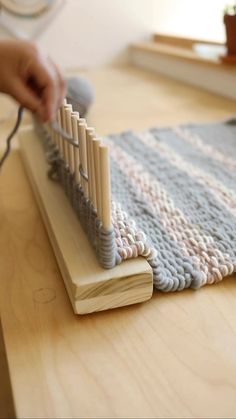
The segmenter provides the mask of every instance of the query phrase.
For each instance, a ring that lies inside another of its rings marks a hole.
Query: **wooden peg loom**
[[[87,125],[86,120],[80,117],[79,113],[73,111],[72,106],[65,101],[63,105],[57,113],[56,124],[49,127],[40,126],[41,136],[36,135],[31,127],[22,131],[20,137],[22,156],[50,238],[69,295],[75,312],[81,314],[127,305],[147,300],[151,297],[153,287],[152,270],[149,264],[140,257],[136,259],[128,260],[117,266],[120,261],[116,243],[112,212],[111,186],[109,152],[108,147],[101,138],[96,136],[95,130]],[[37,137],[41,138],[42,147]],[[44,156],[46,152],[46,162]]]
[[[80,118],[78,112],[73,112],[72,106],[65,102],[58,113],[56,124],[52,124],[44,138],[44,145],[46,149],[47,159],[51,167],[49,173],[51,177],[55,175],[62,185],[68,198],[78,217],[90,241],[98,256],[100,263],[103,268],[110,269],[116,265],[116,251],[115,236],[111,218],[111,191],[110,178],[109,155],[108,147],[99,139],[96,136],[94,128],[88,127],[86,123],[85,119]]]

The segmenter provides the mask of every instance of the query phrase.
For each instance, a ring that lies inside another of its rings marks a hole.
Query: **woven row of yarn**
[[[91,244],[98,256],[101,266],[107,269],[114,267],[116,263],[116,250],[114,233],[113,229],[106,230],[103,228],[101,220],[97,216],[97,212],[94,207],[92,203],[89,199],[85,197],[84,192],[81,186],[78,186],[73,179],[72,185],[73,185],[72,197],[75,199],[71,199],[72,205]]]
[[[184,161],[178,156],[163,142],[161,149],[158,145],[158,151],[164,154],[164,158],[169,158],[172,164],[176,164],[179,169],[180,166],[182,170],[186,170],[187,173],[193,175],[198,181],[204,185],[207,184],[210,190],[213,189],[220,195],[221,202],[228,205],[227,210],[231,212],[235,218],[236,212],[235,206],[236,204],[236,196],[233,192],[228,190],[222,183],[220,183],[209,175],[202,172],[194,166]],[[203,256],[206,262],[211,263],[212,267],[208,273],[208,278],[207,282],[210,283],[217,282],[223,279],[224,276],[229,275],[235,270],[235,264],[230,261],[235,258],[235,254],[230,256],[227,252],[232,249],[231,244],[228,249],[226,245],[222,254],[216,247],[213,238],[209,236],[202,236],[206,238],[205,249],[202,245],[203,249],[201,256]],[[227,243],[228,237],[231,233],[232,226],[228,220],[224,218],[225,232],[224,243]],[[153,148],[157,148],[157,143],[149,132],[145,142],[145,144]],[[216,216],[219,220],[219,213],[213,214],[216,210],[213,205],[211,208],[211,214]],[[194,240],[192,244],[196,246],[196,242]],[[208,244],[210,244],[210,248],[208,248]]]
[[[214,278],[215,281],[221,280],[228,270],[224,263],[220,266],[215,256],[222,257],[219,251],[215,248],[211,258],[209,256],[207,252],[212,252],[214,245],[214,241],[212,237],[200,234],[196,226],[189,225],[186,219],[179,209],[174,209],[168,202],[165,206],[166,214],[164,212],[164,222],[169,231],[170,236],[177,242],[182,242],[183,246],[183,251],[186,251],[189,256],[192,256],[192,259],[198,269],[200,269],[204,274],[206,282],[212,280],[209,278]],[[149,143],[157,145],[156,141],[151,138],[151,134],[148,134],[145,139],[145,144],[147,145],[148,137],[149,135]],[[229,267],[229,273],[232,269],[232,264]],[[164,157],[168,157],[166,153]],[[153,181],[151,181],[151,185],[153,185]],[[169,155],[171,150],[168,150]],[[159,209],[156,205],[156,209],[159,210]],[[172,229],[176,230],[173,233]],[[165,198],[165,194],[162,196]],[[168,201],[168,197],[165,199]],[[173,157],[177,158],[176,155]]]
[[[160,234],[161,230],[161,226],[156,232],[156,236],[155,241],[157,243],[157,247],[164,246],[165,252],[165,258],[160,258],[159,254],[157,258],[149,262],[153,269],[155,286],[163,291],[170,291],[184,288],[190,286],[192,279],[190,273],[182,268],[181,265],[184,261],[182,256],[183,255],[179,254],[178,258],[173,259],[173,256],[171,252],[171,244],[168,252],[167,250],[168,242],[164,240]],[[120,165],[120,154],[113,154],[115,161],[119,161]],[[144,223],[142,226],[146,232],[148,228],[148,225],[146,229]],[[136,183],[133,188],[138,192]],[[188,266],[188,270],[192,268]],[[130,175],[129,177],[130,181],[131,179]],[[112,153],[113,151],[113,146],[112,148]]]
[[[129,174],[131,178],[137,177],[137,171],[140,171],[139,184],[142,193],[144,190],[148,195],[155,196],[155,207],[164,214],[164,221],[171,234],[174,228],[176,230],[173,235],[173,238],[178,241],[181,240],[183,243],[183,248],[189,256],[200,255],[199,259],[204,258],[204,253],[199,255],[199,248],[198,244],[202,238],[198,234],[197,230],[195,228],[195,232],[197,235],[197,240],[190,240],[193,234],[192,230],[187,228],[186,224],[179,211],[175,212],[172,204],[164,191],[162,194],[162,200],[164,196],[164,201],[163,205],[159,205],[160,197],[156,191],[159,188],[154,188],[153,181],[147,173],[145,174],[142,166],[138,165],[136,161],[132,167],[132,159],[129,155]],[[208,276],[207,265],[202,261],[195,257],[194,261],[195,269],[197,268],[202,271],[201,279],[202,285],[207,282]],[[212,272],[210,276],[215,278],[216,281],[226,273],[225,265],[222,268],[222,274],[218,268],[213,267]],[[189,271],[193,269],[189,266],[185,266]],[[202,242],[203,250],[206,250],[206,245],[205,247]],[[195,271],[195,275],[199,276]],[[121,158],[120,154],[119,158]]]
[[[131,258],[135,258],[139,256],[142,256],[151,261],[157,257],[157,250],[152,246],[144,232],[137,228],[134,220],[131,220],[126,212],[121,209],[121,204],[113,201],[112,204],[112,220],[115,232],[116,241],[118,254],[119,254],[121,259],[123,260]]]
[[[226,204],[235,217],[236,214],[236,208],[235,201],[236,197],[234,192],[228,188],[221,182],[221,183],[211,177],[209,174],[207,176],[204,172],[204,180],[206,184],[210,187],[212,186],[212,183],[214,183],[214,188],[221,197],[223,203]],[[231,167],[234,172],[236,167],[236,161],[226,156],[210,147],[210,150],[207,150],[207,154],[215,159],[225,166],[227,165],[227,168]],[[190,132],[186,130],[182,130],[182,129],[178,127],[173,131],[182,139],[187,140],[190,144],[195,146],[195,135]],[[203,146],[203,152],[205,152],[205,147],[209,147],[207,145],[205,146],[200,138],[197,135],[197,144],[202,143],[202,146],[198,148],[202,151]]]
[[[219,151],[212,147],[208,144],[204,143],[202,139],[197,134],[193,133],[187,129],[186,128],[184,129],[178,126],[178,127],[173,128],[173,130],[179,137],[187,142],[188,142],[196,147],[205,154],[217,160],[222,164],[232,168],[234,171],[236,168],[236,164],[235,160],[228,155],[224,155]]]
[[[165,257],[161,260],[150,263],[153,268],[154,272],[154,283],[156,279],[157,288],[165,290],[164,288],[168,288],[168,284],[173,283],[172,288],[177,289],[184,281],[188,286],[191,281],[191,277],[189,273],[184,271],[184,269],[181,269],[180,264],[175,263],[177,261],[173,259],[171,252],[171,248],[168,253],[166,249],[167,241],[163,240],[161,235],[159,234],[161,230],[159,228],[156,232],[156,242],[158,245],[158,247],[163,245],[165,249]],[[119,165],[121,163],[122,153],[116,154],[116,161],[119,161]],[[178,262],[182,261],[182,255],[179,255],[179,259]],[[137,190],[137,185],[139,189],[139,185],[134,184],[135,189]],[[127,165],[130,169],[130,159]],[[142,227],[147,231],[144,224]],[[133,177],[129,176],[130,181]],[[138,166],[136,164],[136,171]],[[174,262],[176,266],[173,266]],[[174,277],[174,283],[172,282]],[[142,191],[139,193],[142,194]],[[135,173],[132,174],[135,175]]]
[[[138,217],[139,226],[147,235],[148,239],[157,250],[158,253],[156,258],[148,261],[153,270],[153,278],[155,287],[163,291],[167,289],[169,283],[171,283],[171,279],[165,277],[164,281],[160,278],[165,274],[164,267],[167,263],[166,258],[165,261],[159,251],[159,250],[163,244],[167,249],[169,245],[169,253],[173,256],[171,253],[172,245],[170,241],[168,241],[168,237],[165,239],[156,235],[156,231],[162,230],[162,234],[166,235],[166,231],[162,227],[157,225],[155,219],[151,223],[151,214],[147,217],[143,216],[146,206],[145,202],[141,203],[140,199],[137,194],[136,188],[131,187],[130,180],[122,171],[119,167],[117,159],[111,158],[112,178],[114,181],[112,182],[113,188],[113,196],[121,200],[121,206],[126,210],[128,214],[132,214],[132,218],[136,219],[136,214]],[[174,271],[175,277],[179,275],[178,271],[182,269],[180,267],[181,255],[177,261],[176,271]],[[179,286],[182,281],[177,278],[175,282],[177,283],[176,290]],[[190,282],[184,281],[187,285],[192,282],[189,274]],[[140,209],[142,214],[141,219],[138,215]],[[138,208],[134,209],[137,205],[138,203]],[[142,209],[139,205],[142,204]],[[171,266],[168,272],[170,273]]]
[[[60,158],[58,149],[52,140],[50,133],[45,128],[41,133],[40,137],[43,145],[47,161],[51,168],[48,173],[50,178],[59,181],[72,205],[73,208],[80,221],[82,226],[97,254],[101,265],[105,268],[111,268],[115,266],[116,262],[116,250],[114,233],[112,229],[108,231],[103,229],[101,221],[97,218],[97,214],[90,200],[84,196],[84,193],[81,187],[75,183],[74,176],[70,172],[63,159]]]
[[[200,236],[195,228],[190,230],[190,235],[188,238],[188,230],[186,230],[187,237],[193,250],[189,249],[189,254],[194,256],[197,252],[199,259],[202,259],[202,269],[206,276],[207,283],[219,282],[224,276],[229,275],[235,270],[235,266],[229,259],[229,255],[225,254],[223,255],[215,246],[213,238],[209,236],[203,235]],[[169,159],[172,163],[177,162],[183,171],[183,169],[185,162],[172,151],[166,144],[162,144],[161,151],[159,144],[156,142],[151,133],[147,133],[145,137],[141,136],[140,139],[144,141],[146,145],[148,145],[152,148],[158,148],[159,152],[163,153],[164,157]],[[199,179],[199,174],[197,170],[188,163],[188,172],[197,175]],[[223,193],[227,194],[227,190],[225,187]]]

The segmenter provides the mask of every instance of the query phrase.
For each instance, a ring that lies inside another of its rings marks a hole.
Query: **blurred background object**
[[[232,84],[235,78],[234,67],[224,63],[235,56],[228,54],[225,46],[226,36],[225,26],[222,16],[225,9],[225,0],[87,0],[6,0],[2,3],[2,12],[0,18],[0,39],[9,36],[25,37],[29,39],[36,39],[38,44],[52,57],[69,76],[81,74],[81,72],[113,64],[118,65],[130,63],[164,74],[232,98],[236,97]],[[17,5],[16,11],[19,15],[9,12],[13,5]],[[136,46],[136,51],[132,50],[132,46]],[[141,52],[140,43],[143,43]]]
[[[63,4],[63,0],[1,0],[0,3],[1,9],[0,20],[1,28],[0,37],[13,36],[17,38],[29,39],[31,40],[37,37],[41,33],[42,33],[56,15],[59,10],[61,10]]]
[[[227,51],[229,56],[234,56],[236,62],[236,1],[234,4],[230,6],[226,6],[225,10],[224,11],[224,21],[226,32],[226,39]]]
[[[34,16],[43,13],[51,7],[55,1],[56,0],[5,0],[1,0],[1,7],[8,11],[17,15],[24,16]]]
[[[150,39],[154,33],[166,34],[176,36],[225,43],[225,31],[222,16],[226,0],[107,0],[56,0],[52,1],[40,0],[5,0],[2,4],[16,4],[21,14],[27,13],[34,5],[36,15],[30,17],[17,17],[3,9],[0,21],[13,33],[33,39],[37,37],[37,42],[57,61],[63,66],[68,69],[95,67],[112,63],[125,62],[129,60],[128,48],[130,44]],[[0,38],[7,35],[5,31],[0,28]],[[62,10],[55,19],[57,9]]]

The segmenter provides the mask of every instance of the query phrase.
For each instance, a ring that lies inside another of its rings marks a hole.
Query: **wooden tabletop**
[[[0,297],[1,319],[15,409],[17,417],[87,417],[236,417],[236,333],[235,310],[236,292],[235,275],[214,286],[207,286],[198,291],[187,290],[180,293],[164,294],[155,292],[152,299],[144,304],[83,316],[74,315],[50,244],[23,167],[18,150],[14,150],[0,175]],[[220,120],[235,113],[235,103],[164,78],[127,67],[101,70],[87,74],[97,89],[97,100],[89,118],[101,134],[132,128],[138,130],[152,126],[173,124],[180,122]],[[8,123],[0,125],[1,145],[8,128]]]

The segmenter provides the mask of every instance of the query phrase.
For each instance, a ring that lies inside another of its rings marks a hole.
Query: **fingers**
[[[58,108],[61,104],[65,93],[65,83],[60,71],[50,58],[43,54],[36,44],[26,41],[11,41],[0,44],[0,90],[12,96],[25,107],[31,111],[36,113],[43,122],[51,120],[55,117]]]
[[[60,70],[56,64],[49,58],[51,64],[54,68],[57,78],[57,83],[58,101],[58,108],[61,106],[66,93],[66,88],[65,79],[64,79]]]
[[[37,85],[37,89],[40,93],[40,98],[41,100],[40,107],[38,110],[38,115],[43,121],[52,120],[56,111],[57,101],[57,89],[54,71],[49,65],[46,60],[38,60],[38,59],[31,62],[28,68],[28,77],[33,78]]]
[[[40,57],[36,60],[32,61],[28,68],[28,76],[33,78],[35,80],[39,90],[41,93],[41,104],[38,110],[38,114],[40,118],[44,121],[52,120],[54,118],[58,108],[60,107],[65,93],[65,84],[62,76],[59,70],[53,62],[49,58],[45,57]]]

